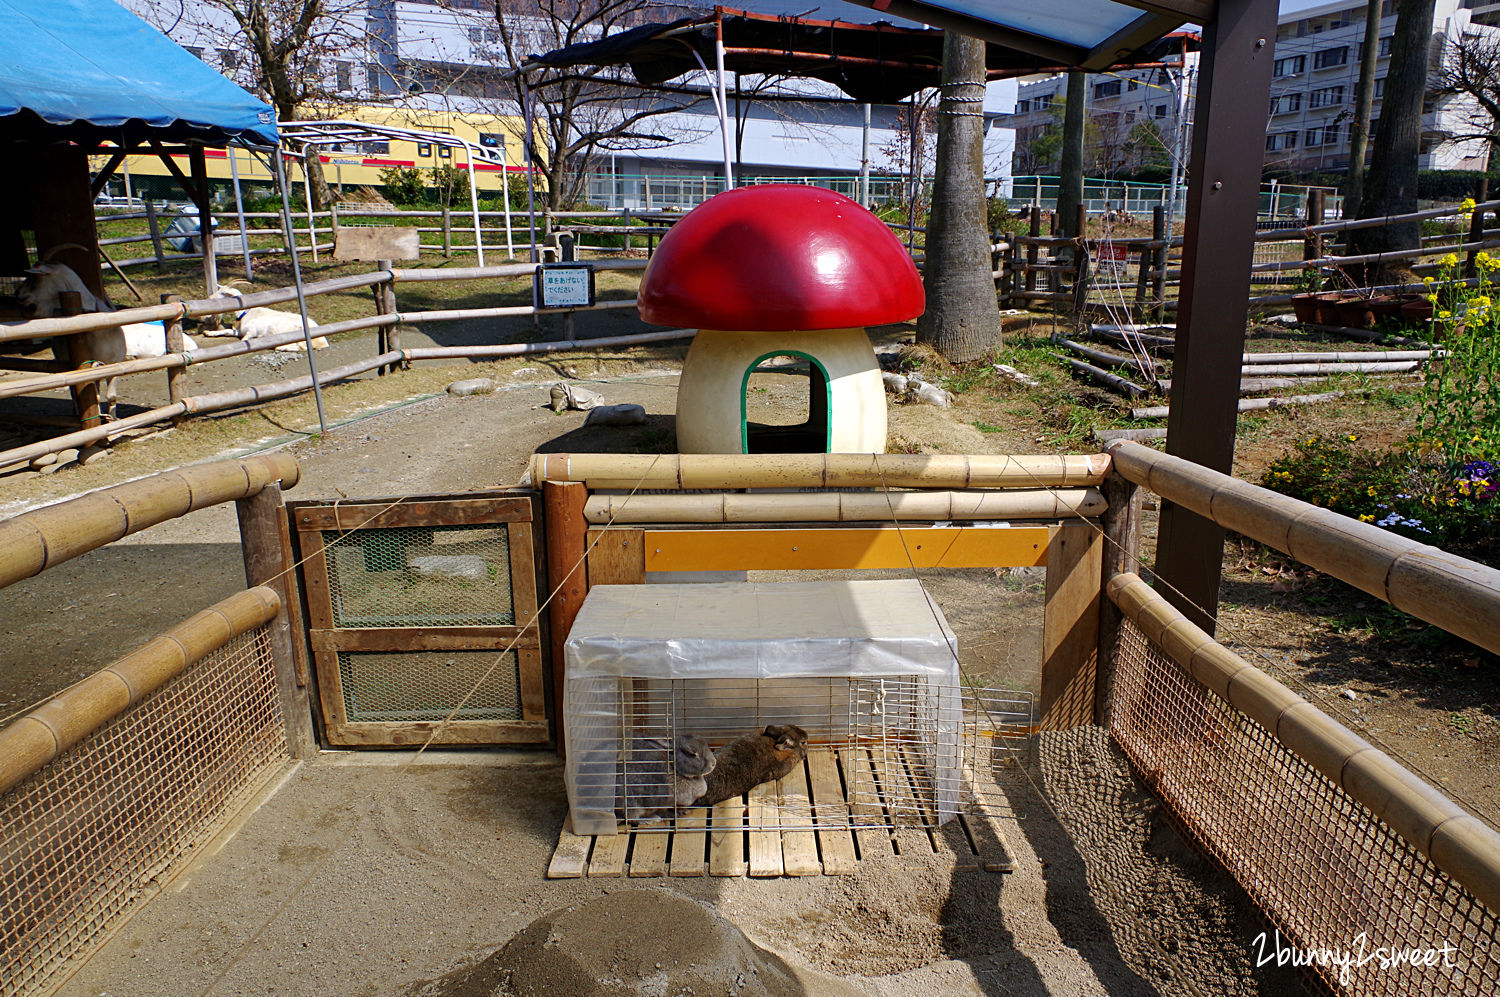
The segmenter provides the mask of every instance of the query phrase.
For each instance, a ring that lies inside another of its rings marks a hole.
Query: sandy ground
[[[1002,786],[1012,818],[1006,830],[1018,867],[1009,877],[943,866],[866,862],[856,876],[771,880],[546,880],[541,878],[566,807],[559,764],[548,756],[515,752],[329,753],[300,769],[226,841],[199,858],[59,991],[64,997],[291,994],[348,997],[422,993],[434,997],[469,995],[450,974],[481,963],[541,915],[604,893],[665,889],[704,904],[796,970],[806,994],[933,995],[1278,995],[1298,992],[1294,979],[1250,967],[1251,943],[1259,930],[1241,893],[1177,840],[1099,730],[1044,735],[1030,778],[1011,768]],[[669,925],[643,925],[637,943],[665,959],[682,953]]]

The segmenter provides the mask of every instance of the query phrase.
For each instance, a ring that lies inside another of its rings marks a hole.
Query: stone
[[[476,378],[456,381],[449,384],[446,389],[450,395],[465,396],[492,393],[496,387],[495,382],[489,378]]]
[[[96,445],[87,445],[80,450],[76,461],[83,466],[89,466],[111,456],[112,452],[109,448]]]
[[[882,378],[886,392],[900,396],[908,390],[909,379],[900,373],[883,372]]]
[[[58,455],[54,453],[45,453],[34,458],[29,462],[29,466],[33,469],[39,469],[46,466],[57,463]]]
[[[490,579],[489,566],[483,557],[476,555],[425,555],[410,558],[406,564],[413,573],[423,577],[451,578],[469,581],[484,581]]]
[[[76,449],[67,449],[57,453],[53,463],[44,466],[39,470],[44,474],[55,473],[67,466],[74,465],[80,452]]]
[[[644,407],[638,404],[624,403],[597,407],[589,411],[584,424],[600,426],[628,426],[645,424],[646,416]]]

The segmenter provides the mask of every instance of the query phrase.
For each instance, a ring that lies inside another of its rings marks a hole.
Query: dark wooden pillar
[[[1180,296],[1168,431],[1168,452],[1224,473],[1232,470],[1240,375],[1264,143],[1277,17],[1276,0],[1219,0],[1215,21],[1204,27],[1192,140]],[[1156,572],[1165,583],[1163,594],[1196,623],[1212,633],[1219,592],[1224,530],[1207,520],[1163,502]]]
[[[29,153],[32,182],[31,211],[39,256],[45,258],[50,250],[56,249],[49,261],[65,264],[76,272],[88,289],[98,297],[103,298],[102,273],[97,243],[88,160],[84,150],[74,145],[36,145]]]

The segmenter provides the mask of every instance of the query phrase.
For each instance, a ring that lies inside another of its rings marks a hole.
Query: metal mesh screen
[[[1283,946],[1301,955],[1313,952],[1312,969],[1339,993],[1366,995],[1492,995],[1500,993],[1500,919],[1349,795],[1260,727],[1189,676],[1127,621],[1123,626],[1116,657],[1111,733],[1148,783],[1193,838],[1228,869],[1283,934]],[[1381,957],[1385,953],[1440,952],[1430,967]],[[1266,942],[1262,955],[1276,955],[1273,942]]]
[[[505,524],[362,529],[354,533],[323,532],[335,628],[388,628],[422,626],[513,625],[508,532]]]
[[[88,949],[122,913],[144,900],[190,848],[205,841],[287,755],[287,743],[264,626],[232,640],[0,798],[0,996],[33,992],[69,960]]]
[[[936,826],[969,809],[971,803],[1000,799],[994,769],[1026,757],[1034,721],[1032,694],[974,690],[914,677],[858,679],[815,677],[766,679],[570,679],[570,724],[589,725],[594,735],[576,773],[575,797],[626,818],[635,830],[671,830],[671,825],[648,826],[649,822],[678,813],[671,796],[677,757],[661,748],[686,733],[704,738],[716,750],[737,737],[763,730],[768,725],[796,725],[807,732],[809,753],[828,752],[837,775],[828,781],[837,798],[839,819],[855,826],[893,828],[899,823]],[[778,828],[815,830],[819,814],[805,790],[780,798]]]
[[[338,661],[346,715],[349,722],[441,721],[450,716],[456,720],[520,720],[522,716],[517,652],[475,651],[362,652],[339,651]],[[453,710],[462,700],[463,706],[455,714]]]

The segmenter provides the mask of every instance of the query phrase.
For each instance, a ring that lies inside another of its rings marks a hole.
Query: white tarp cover
[[[801,582],[599,586],[591,589],[566,641],[567,675],[663,678],[930,675],[958,685],[955,637],[935,604],[929,602],[918,580],[909,579]]]

